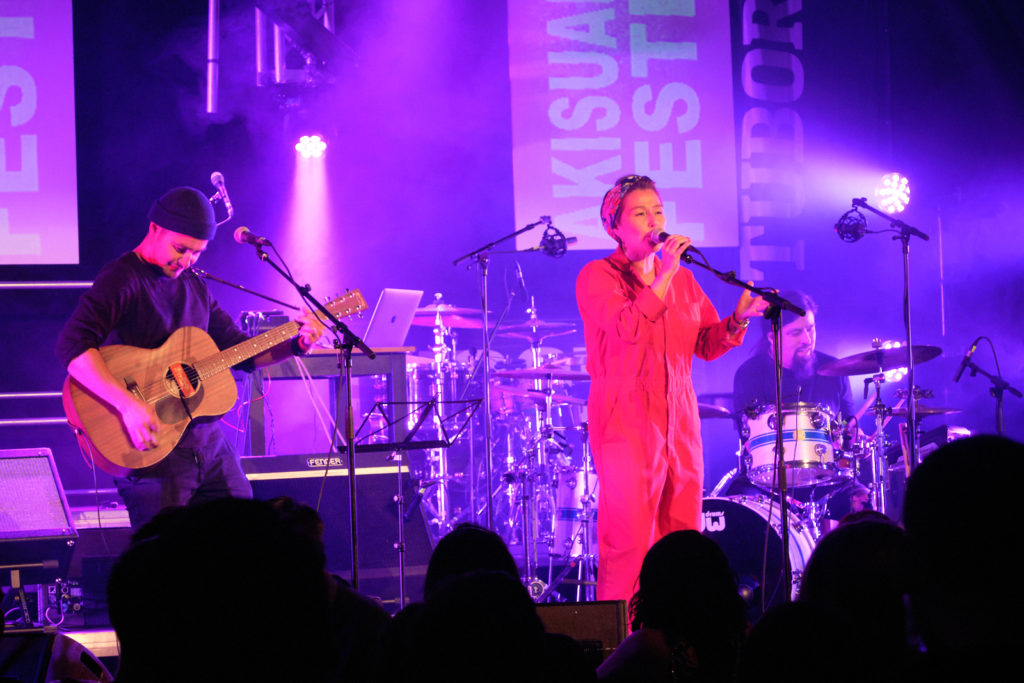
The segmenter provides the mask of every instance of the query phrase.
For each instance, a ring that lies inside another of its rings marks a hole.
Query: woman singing
[[[664,231],[665,219],[661,198],[650,177],[631,175],[620,178],[606,194],[601,207],[602,225],[619,246],[609,257],[587,263],[577,278],[577,302],[582,316],[591,386],[588,407],[589,433],[600,485],[598,521],[599,561],[597,592],[598,600],[630,599],[646,550],[672,530],[698,529],[702,500],[703,461],[698,406],[691,380],[692,357],[712,360],[741,343],[750,318],[761,314],[768,304],[744,290],[733,314],[722,320],[690,271],[680,267],[680,259],[692,240],[674,234],[661,243],[656,237]]]

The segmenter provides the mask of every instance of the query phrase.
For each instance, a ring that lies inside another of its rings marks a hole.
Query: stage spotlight
[[[325,152],[327,145],[325,140],[318,135],[303,135],[294,147],[303,158],[321,158]]]
[[[890,173],[883,176],[875,189],[875,196],[883,210],[890,214],[902,212],[910,202],[910,192],[908,179],[898,173]]]

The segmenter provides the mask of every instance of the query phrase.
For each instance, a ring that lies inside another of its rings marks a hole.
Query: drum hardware
[[[944,414],[958,413],[963,411],[961,409],[946,407],[918,405],[916,408],[916,415],[919,420],[926,417]],[[906,417],[910,414],[908,408],[894,408],[891,412],[892,416],[902,417]]]
[[[734,416],[732,412],[726,408],[717,405],[706,403],[698,403],[698,413],[700,419],[732,419]]]

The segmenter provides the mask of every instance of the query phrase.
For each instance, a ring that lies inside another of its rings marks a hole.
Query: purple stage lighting
[[[898,173],[890,173],[883,176],[875,189],[875,197],[879,202],[882,209],[889,213],[898,213],[903,211],[910,202],[910,192],[908,179]]]
[[[323,156],[327,146],[326,141],[318,135],[303,135],[295,146],[295,148],[303,158],[319,158]]]

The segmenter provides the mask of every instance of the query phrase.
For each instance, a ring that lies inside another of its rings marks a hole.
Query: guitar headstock
[[[325,308],[337,317],[342,318],[348,317],[362,312],[368,309],[368,305],[359,288],[349,291],[342,295],[325,304]]]

